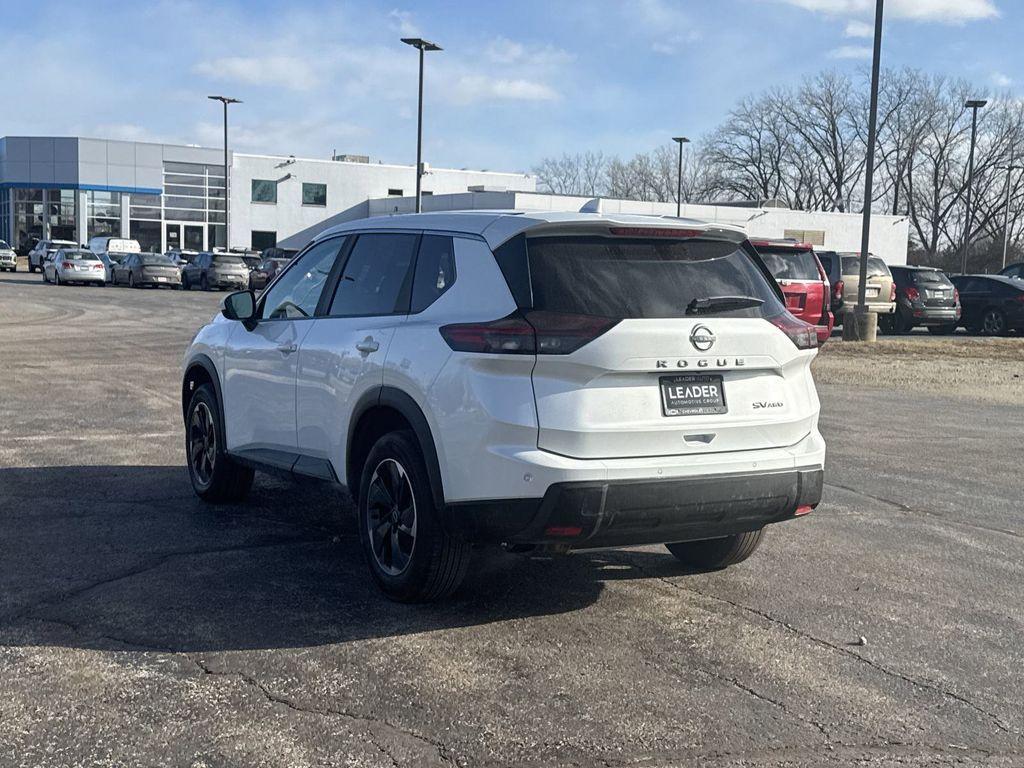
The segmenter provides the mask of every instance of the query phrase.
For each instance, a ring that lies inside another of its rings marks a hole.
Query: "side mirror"
[[[221,312],[224,317],[230,320],[240,321],[250,330],[255,326],[256,300],[253,291],[237,291],[226,296],[222,304]]]

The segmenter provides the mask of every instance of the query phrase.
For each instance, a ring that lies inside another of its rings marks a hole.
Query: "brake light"
[[[920,300],[920,293],[918,289],[912,286],[908,286],[903,289],[904,296],[910,301],[913,302]]]
[[[73,265],[69,262],[65,261],[61,263],[61,268],[64,269],[71,269]]]
[[[954,287],[953,295],[955,303],[959,305],[960,301],[960,297],[958,289]]]
[[[1022,293],[1018,293],[1013,300],[1019,303],[1024,303],[1024,292],[1020,292]]]
[[[701,230],[669,228],[625,227],[613,227],[609,228],[610,234],[617,236],[638,237],[688,238],[699,237],[706,233]]]
[[[497,320],[480,323],[449,324],[440,328],[441,335],[453,351],[495,354],[570,354],[611,329],[619,320],[608,318],[540,311],[526,313],[525,317],[518,312]]]
[[[802,516],[808,514],[813,511],[814,507],[813,505],[801,505],[796,508],[795,512],[795,516]]]
[[[844,280],[838,280],[835,284],[833,292],[833,296],[834,300],[838,302],[842,300],[844,289]]]
[[[92,268],[98,270],[102,269],[104,268],[102,263],[95,263]]]
[[[896,287],[895,283],[890,283],[890,294],[889,301],[892,302],[896,301],[897,294]]]
[[[820,346],[816,326],[799,319],[787,312],[766,319],[770,322],[770,323],[780,329],[794,344],[799,349],[813,349]]]

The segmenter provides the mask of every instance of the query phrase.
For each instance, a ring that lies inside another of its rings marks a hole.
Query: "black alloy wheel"
[[[404,467],[395,458],[387,458],[379,463],[372,474],[367,494],[368,518],[368,529],[373,555],[380,569],[392,577],[405,572],[415,551],[417,522],[416,505],[408,475]]]

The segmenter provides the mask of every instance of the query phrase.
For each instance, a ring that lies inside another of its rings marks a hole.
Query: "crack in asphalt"
[[[27,617],[43,606],[55,606],[81,596],[87,593],[146,573],[157,569],[169,562],[184,557],[195,557],[216,554],[301,545],[330,543],[322,539],[297,539],[290,539],[227,547],[170,552],[135,568],[90,583],[58,595],[46,598],[5,616],[0,617],[0,625],[17,621]]]
[[[834,483],[826,483],[825,487],[831,487],[864,497],[895,508],[906,513],[920,515],[941,521],[949,524],[982,531],[1002,534],[1016,538],[1024,539],[1024,534],[1014,531],[970,522],[951,519],[939,513],[921,508],[916,508],[888,498],[873,494],[845,485]]]
[[[916,687],[942,695],[967,707],[988,718],[997,729],[1003,732],[1020,738],[1022,735],[1020,731],[1004,723],[1000,717],[961,695],[946,689],[934,682],[911,677],[861,655],[847,648],[818,637],[762,610],[716,595],[676,583],[666,577],[654,574],[632,560],[627,559],[623,561],[652,578],[676,590],[683,591],[723,603],[758,617],[804,639],[863,663],[884,674]]]

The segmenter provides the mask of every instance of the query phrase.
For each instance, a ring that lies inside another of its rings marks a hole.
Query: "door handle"
[[[277,347],[278,351],[285,355],[293,354],[297,349],[297,345],[293,343],[284,344]]]
[[[369,336],[361,342],[356,343],[355,348],[362,353],[370,353],[378,351],[380,345],[376,340]]]

